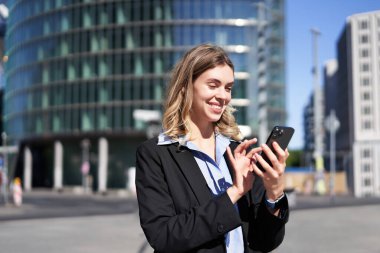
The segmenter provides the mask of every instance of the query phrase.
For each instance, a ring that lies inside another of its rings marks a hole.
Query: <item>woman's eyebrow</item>
[[[212,82],[220,84],[222,84],[222,83],[219,79],[215,78],[210,78],[205,81],[207,82]],[[230,82],[225,84],[228,85],[233,86],[234,85],[234,81]]]
[[[210,82],[214,82],[220,84],[221,84],[221,81],[219,79],[215,78],[210,78],[205,81]]]

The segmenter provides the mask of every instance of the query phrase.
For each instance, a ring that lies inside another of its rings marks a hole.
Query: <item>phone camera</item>
[[[273,132],[272,137],[275,138],[276,138],[282,135],[283,133],[283,129],[278,128],[276,127]]]

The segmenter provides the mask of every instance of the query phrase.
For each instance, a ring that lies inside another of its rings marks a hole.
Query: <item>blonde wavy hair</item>
[[[174,139],[178,140],[179,137],[190,133],[190,111],[192,106],[193,96],[193,83],[202,73],[217,66],[228,65],[234,72],[234,67],[232,62],[224,50],[218,46],[210,44],[202,44],[189,50],[176,64],[172,71],[164,105],[163,126],[166,135]],[[242,139],[241,134],[233,114],[235,110],[232,106],[228,105],[218,121],[214,122],[216,131],[237,141]]]

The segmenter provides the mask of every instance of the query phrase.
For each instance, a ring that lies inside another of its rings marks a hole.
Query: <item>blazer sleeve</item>
[[[242,198],[238,202],[241,218],[244,222],[243,226],[246,233],[248,247],[253,250],[263,252],[269,252],[278,247],[283,241],[285,234],[285,224],[287,223],[289,216],[289,209],[287,204],[281,211],[281,218],[277,217],[270,213],[266,206],[265,199],[265,190],[261,177],[256,176],[252,189]],[[232,142],[230,146],[233,151],[237,147],[237,143]],[[225,157],[228,162],[229,166],[231,166],[227,156]]]
[[[206,203],[199,204],[182,213],[177,213],[171,196],[169,187],[167,181],[167,177],[162,160],[168,157],[162,158],[158,146],[153,142],[148,142],[139,147],[136,154],[136,186],[139,209],[140,223],[150,245],[158,252],[184,252],[207,246],[208,247],[214,247],[217,245],[223,245],[224,234],[233,229],[241,225],[241,220],[237,211],[226,193],[211,199]]]
[[[250,211],[248,235],[248,244],[249,248],[263,252],[269,252],[273,250],[279,246],[282,242],[284,238],[285,234],[285,224],[287,223],[289,216],[289,209],[287,205],[280,210],[280,217],[275,216],[270,212],[266,206],[265,199],[265,191],[262,191],[260,202],[254,204],[250,206]]]

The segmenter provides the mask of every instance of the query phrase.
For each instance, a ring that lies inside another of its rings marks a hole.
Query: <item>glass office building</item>
[[[6,54],[8,58],[6,65],[5,112],[4,117],[6,131],[11,141],[20,145],[21,151],[14,173],[22,176],[25,157],[22,150],[26,147],[32,160],[32,186],[55,186],[55,169],[58,152],[63,157],[61,163],[62,173],[61,186],[81,184],[81,166],[84,154],[83,139],[89,139],[89,158],[95,190],[100,179],[99,163],[106,163],[106,182],[109,187],[121,187],[125,185],[125,169],[134,165],[134,150],[137,144],[145,138],[148,118],[141,114],[160,111],[169,71],[179,57],[188,49],[197,44],[209,42],[223,46],[231,57],[235,65],[236,81],[233,92],[233,105],[237,108],[236,117],[239,123],[249,127],[251,134],[265,136],[272,125],[285,123],[284,8],[284,0],[123,0],[98,1],[94,0],[17,0],[8,5],[10,11],[6,39]],[[100,150],[105,152],[102,157]]]

